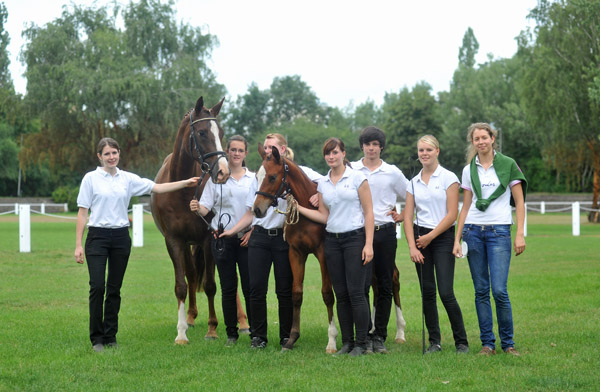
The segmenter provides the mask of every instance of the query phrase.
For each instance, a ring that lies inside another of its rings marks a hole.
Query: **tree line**
[[[372,100],[344,108],[326,106],[299,75],[275,76],[269,88],[262,90],[253,82],[245,93],[226,103],[220,120],[228,135],[243,134],[251,144],[247,165],[255,169],[260,163],[254,147],[269,132],[283,133],[296,153],[296,160],[323,173],[327,170],[320,151],[323,141],[331,135],[345,140],[349,159],[359,158],[358,134],[365,126],[376,125],[385,131],[389,140],[383,158],[401,168],[408,176],[416,173],[416,141],[421,134],[433,134],[441,141],[441,164],[458,174],[465,163],[466,129],[472,122],[490,122],[499,132],[500,150],[516,159],[529,179],[532,192],[593,192],[596,209],[600,187],[600,0],[541,0],[528,16],[536,23],[517,36],[518,52],[511,58],[495,58],[490,54],[482,65],[474,61],[480,47],[472,29],[468,28],[458,49],[457,64],[449,90],[434,94],[426,81],[385,94],[379,107]],[[57,186],[78,184],[83,174],[96,165],[94,149],[100,137],[112,136],[122,144],[122,167],[152,178],[169,152],[182,117],[201,94],[207,102],[216,102],[226,94],[226,87],[219,83],[207,63],[219,38],[175,19],[173,1],[144,0],[124,6],[87,7],[74,5],[64,8],[61,16],[44,26],[31,25],[23,32],[27,42],[20,56],[26,67],[27,89],[25,96],[15,93],[8,65],[7,46],[10,38],[4,29],[8,14],[4,3],[0,3],[0,196],[16,194],[19,169],[23,172],[22,191],[26,196],[49,195]]]

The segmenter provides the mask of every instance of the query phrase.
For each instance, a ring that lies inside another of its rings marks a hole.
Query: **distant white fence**
[[[63,204],[36,203],[28,204],[0,204],[0,207],[12,206],[12,210],[1,212],[0,215],[13,214],[19,215],[19,234],[20,252],[25,253],[31,252],[31,226],[30,219],[31,213],[55,217],[62,219],[76,220],[76,217],[68,217],[45,213],[46,206],[58,206],[63,207]],[[591,205],[591,202],[546,202],[542,201],[525,203],[526,211],[524,233],[527,237],[527,212],[530,210],[544,214],[546,213],[572,211],[572,236],[580,236],[580,227],[581,211],[600,211],[586,207],[582,205]],[[151,212],[143,208],[149,204],[145,203],[133,205],[132,211],[132,246],[137,247],[143,247],[143,213],[151,214]],[[396,237],[400,240],[402,231],[401,225],[397,225],[396,230]],[[404,203],[397,203],[397,211],[402,211]],[[31,208],[33,206],[40,206],[40,211]],[[67,205],[64,203],[64,210],[68,211]],[[558,208],[551,208],[554,206],[565,206]],[[462,208],[461,202],[458,209]],[[533,205],[539,206],[539,208],[533,207]]]
[[[11,210],[0,213],[0,215],[13,214],[19,215],[19,247],[21,253],[27,253],[31,252],[31,213],[75,221],[78,217],[69,217],[45,213],[44,203],[20,204],[8,204],[8,206],[14,206],[14,210]],[[145,203],[133,205],[132,211],[132,246],[137,247],[143,247],[143,212],[150,213],[143,208],[149,204]],[[40,210],[33,210],[31,206],[41,206]],[[69,210],[65,203],[65,211]],[[7,204],[0,204],[0,206],[6,206]],[[62,204],[57,205],[62,207]],[[57,206],[55,203],[53,206]]]

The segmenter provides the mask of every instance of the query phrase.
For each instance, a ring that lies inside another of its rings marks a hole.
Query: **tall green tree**
[[[600,71],[600,0],[561,0],[552,2],[541,0],[529,16],[536,22],[535,30],[523,32],[520,37],[519,53],[526,65],[521,91],[532,126],[542,129],[546,136],[543,147],[545,152],[553,157],[552,165],[570,179],[570,183],[574,190],[585,191],[589,180],[585,173],[593,173],[593,208],[597,209],[600,190],[600,102],[598,98]],[[598,213],[589,216],[598,222]]]
[[[97,164],[93,151],[100,137],[110,136],[119,141],[122,149],[122,167],[153,177],[165,155],[171,150],[174,136],[184,115],[201,94],[207,102],[217,102],[225,93],[224,87],[217,82],[206,62],[217,39],[198,28],[176,23],[173,0],[163,4],[155,0],[142,0],[121,8],[117,5],[96,8],[79,6],[65,7],[62,16],[42,27],[32,26],[25,31],[28,42],[23,54],[27,68],[27,100],[33,116],[39,116],[41,123],[40,132],[26,137],[24,157],[31,161],[47,158],[53,171],[61,167],[76,173],[70,179],[76,178]],[[123,20],[124,30],[117,27],[119,17]]]
[[[384,160],[395,164],[405,171],[411,169],[414,159],[410,159],[416,155],[416,144],[419,137],[425,134],[431,134],[437,137],[441,132],[441,125],[437,115],[438,105],[435,98],[431,93],[431,86],[425,82],[420,82],[414,86],[412,90],[405,87],[397,93],[386,93],[382,107],[383,129],[386,133],[386,147],[384,151]]]

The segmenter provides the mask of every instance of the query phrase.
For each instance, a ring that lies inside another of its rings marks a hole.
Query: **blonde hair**
[[[294,159],[294,153],[292,149],[287,145],[287,141],[283,135],[279,133],[271,133],[266,135],[265,139],[276,139],[277,144],[280,146],[285,146],[285,148],[284,157],[289,159],[292,160]]]
[[[473,134],[475,130],[486,130],[489,136],[494,138],[494,142],[492,148],[495,150],[498,146],[496,142],[498,132],[492,128],[490,124],[481,122],[479,123],[474,123],[469,126],[467,135],[466,139],[468,144],[466,155],[466,161],[468,165],[478,152],[472,142],[473,140]]]
[[[419,137],[418,143],[421,142],[425,143],[439,150],[439,142],[435,136],[428,134],[429,135],[425,135],[420,138]]]

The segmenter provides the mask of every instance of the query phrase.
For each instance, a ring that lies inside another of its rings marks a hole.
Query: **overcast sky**
[[[488,53],[497,58],[512,57],[517,49],[515,37],[530,24],[526,17],[530,10],[537,5],[537,0],[439,0],[435,1],[375,0],[362,1],[318,0],[287,1],[283,0],[177,0],[176,5],[178,19],[195,26],[202,26],[204,30],[218,37],[220,45],[214,49],[210,66],[233,99],[246,92],[249,84],[255,81],[262,90],[268,88],[275,76],[299,75],[313,90],[323,103],[342,108],[353,102],[355,106],[369,99],[380,105],[386,92],[396,92],[405,86],[411,88],[420,81],[429,82],[434,92],[447,91],[458,62],[458,51],[467,28],[472,27],[480,46],[477,62],[486,62]],[[23,44],[21,32],[29,22],[41,26],[61,15],[63,5],[72,2],[47,0],[3,0],[8,11],[7,31],[10,35],[11,74],[18,92],[25,93],[26,82],[21,76],[24,70],[17,58]],[[113,3],[109,1],[82,0],[74,3],[87,5]],[[125,5],[129,2],[121,0],[116,2]]]

